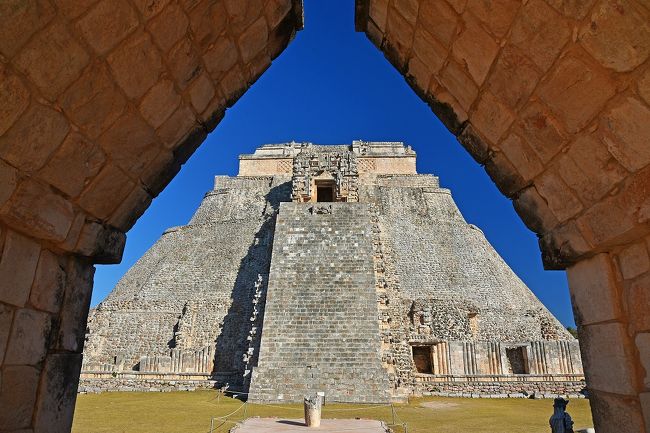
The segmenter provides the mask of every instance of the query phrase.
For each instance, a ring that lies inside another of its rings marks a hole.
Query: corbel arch
[[[84,1],[10,0],[0,2],[0,252],[0,373],[0,428],[4,431],[66,432],[71,428],[95,263],[119,263],[125,243],[125,234],[222,118],[225,112],[270,65],[303,26],[302,2],[298,0],[90,0]]]
[[[5,430],[69,431],[78,376],[92,282],[93,264],[119,262],[127,231],[219,121],[225,111],[269,65],[302,26],[302,4],[291,0],[164,0],[8,1],[0,4],[0,249],[0,351],[2,378],[0,423]],[[539,235],[544,263],[550,269],[567,269],[598,430],[638,432],[650,428],[650,321],[648,234],[650,87],[650,11],[645,3],[634,0],[590,0],[580,1],[357,0],[356,24],[387,57],[511,200],[525,223]]]

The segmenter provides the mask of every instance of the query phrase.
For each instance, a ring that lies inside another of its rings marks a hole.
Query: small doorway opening
[[[529,374],[528,359],[525,347],[514,347],[512,348],[506,348],[506,356],[510,365],[510,368],[513,374]]]
[[[322,183],[318,182],[316,186],[316,202],[334,202],[335,185],[332,183],[326,182],[328,183]]]
[[[432,355],[431,346],[412,346],[413,354],[413,359],[418,373],[433,374],[432,363]]]

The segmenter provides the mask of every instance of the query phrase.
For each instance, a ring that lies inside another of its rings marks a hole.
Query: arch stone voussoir
[[[648,323],[640,318],[650,312],[647,293],[650,184],[650,89],[650,9],[647,2],[631,0],[588,0],[574,3],[549,0],[475,2],[463,0],[356,0],[356,25],[385,56],[495,182],[500,191],[511,200],[524,223],[537,234],[546,269],[567,269],[580,333],[586,376],[593,395],[592,406],[598,431],[650,431]]]
[[[150,2],[138,0],[93,0],[89,1],[11,0],[0,3],[0,232],[0,431],[65,432],[71,427],[95,263],[119,263],[128,230],[224,116],[225,111],[250,87],[304,25],[301,0],[170,0]]]

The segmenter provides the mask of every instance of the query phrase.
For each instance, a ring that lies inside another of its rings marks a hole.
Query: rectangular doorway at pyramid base
[[[440,341],[428,344],[418,341],[412,343],[413,360],[417,372],[413,374],[409,390],[410,395],[431,395],[478,397],[555,397],[559,395],[581,398],[585,396],[585,381],[582,369],[577,341],[538,341],[522,343],[496,342]]]

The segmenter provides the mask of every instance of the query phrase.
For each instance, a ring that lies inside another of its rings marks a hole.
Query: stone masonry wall
[[[637,245],[650,233],[646,209],[650,174],[650,148],[646,139],[650,134],[650,7],[646,0],[517,1],[417,0],[357,0],[356,26],[379,48],[478,163],[482,165],[503,194],[513,200],[514,207],[526,225],[539,236],[544,264],[548,269],[576,269],[570,282],[576,311],[594,312],[597,319],[583,323],[576,317],[581,339],[595,348],[584,351],[585,367],[590,386],[597,383],[598,391],[592,392],[592,405],[596,429],[602,433],[650,431],[650,389],[647,362],[649,329],[640,317],[647,316],[649,297],[627,287],[637,284],[618,271],[611,270],[620,253],[636,248],[639,254],[622,262],[644,260],[648,253]],[[604,359],[617,359],[616,365],[626,366],[613,371]],[[635,312],[642,309],[647,313],[641,316]]]
[[[256,282],[260,274],[266,279],[269,267],[276,211],[281,200],[289,200],[290,186],[283,178],[230,178],[218,177],[214,190],[208,193],[188,226],[170,229],[162,237],[128,272],[109,296],[91,314],[85,356],[85,369],[92,369],[98,363],[113,363],[116,355],[126,369],[136,368],[141,356],[170,355],[170,349],[199,350],[207,346],[215,346],[215,371],[238,371],[243,374],[243,355],[248,349],[247,336]]]
[[[35,0],[0,3],[0,93],[8,108],[0,113],[0,240],[3,250],[0,267],[0,320],[6,331],[0,338],[0,351],[3,355],[0,423],[6,430],[63,431],[70,429],[75,396],[65,386],[77,381],[94,263],[119,262],[126,232],[220,119],[223,111],[258,77],[302,25],[300,2],[213,0],[147,2],[102,0],[77,2]],[[650,10],[643,0],[527,1],[472,1],[358,0],[357,24],[387,56],[486,170],[504,194],[513,198],[524,223],[541,235],[544,261],[551,268],[571,267],[571,283],[581,336],[592,347],[584,351],[591,380],[600,387],[592,402],[597,427],[604,433],[650,430],[650,388],[645,379],[648,327],[644,320],[648,302],[638,278],[621,269],[637,266],[648,254],[640,245],[649,232],[646,214],[649,154],[646,144],[650,100],[649,37]],[[612,358],[620,368],[611,370]]]
[[[572,398],[586,398],[585,380],[576,381],[542,381],[532,382],[512,381],[508,382],[500,381],[493,382],[487,381],[478,381],[462,383],[456,382],[417,382],[415,393],[421,395],[432,395],[448,397],[497,398],[554,398],[561,396]]]
[[[529,344],[537,340],[575,340],[547,310],[497,254],[479,229],[465,222],[448,191],[439,187],[437,178],[428,175],[366,176],[360,190],[360,202],[370,201],[373,217],[375,269],[379,298],[383,348],[382,359],[389,372],[394,395],[409,395],[409,388],[416,386],[411,343],[430,343],[454,340]],[[581,371],[578,352],[573,350],[578,359],[571,362]]]
[[[190,1],[90,0],[79,1],[11,0],[0,2],[0,211],[0,414],[1,431],[67,432],[71,426],[92,286],[93,264],[120,262],[126,233],[223,117],[225,112],[271,64],[302,26],[302,2],[287,0],[194,0]]]
[[[173,380],[169,378],[153,379],[131,378],[127,379],[110,377],[106,378],[91,379],[87,378],[82,374],[79,385],[78,393],[85,393],[118,392],[160,392],[183,391],[193,391],[197,389],[213,389],[218,382],[214,380],[210,380],[208,375],[200,379],[190,380],[179,379]]]
[[[388,177],[381,179],[382,185],[372,193],[377,198],[382,241],[390,247],[399,279],[402,296],[412,301],[411,309],[404,317],[427,313],[423,324],[431,327],[428,332],[437,338],[485,341],[517,341],[573,338],[539,301],[496,252],[478,228],[465,222],[447,189],[421,186],[416,183],[417,178],[431,178],[424,175],[414,175],[409,179],[405,176],[392,179]],[[474,315],[477,326],[472,330],[469,323],[469,315]]]

